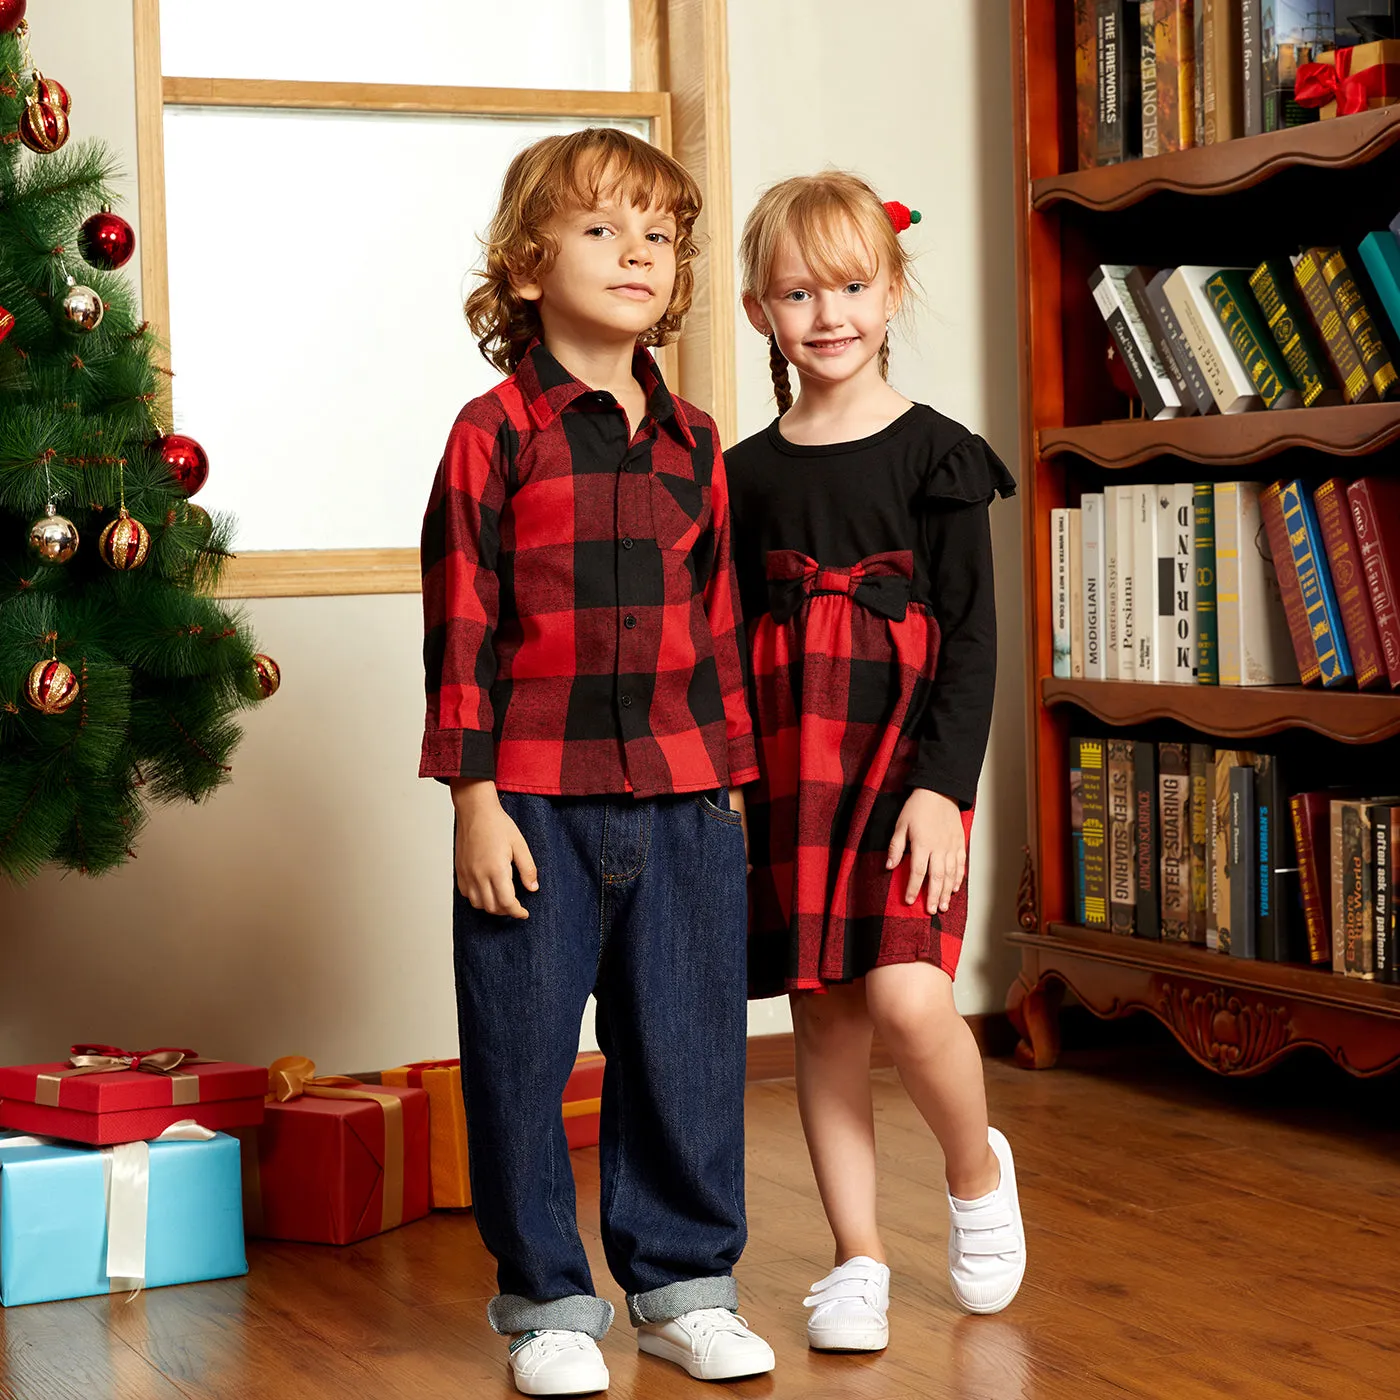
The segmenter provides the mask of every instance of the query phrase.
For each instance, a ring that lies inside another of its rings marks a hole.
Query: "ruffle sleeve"
[[[1017,487],[1015,479],[997,455],[979,435],[969,435],[958,442],[930,469],[923,486],[923,496],[927,504],[936,506],[986,505],[998,496],[1005,498],[1015,494]]]

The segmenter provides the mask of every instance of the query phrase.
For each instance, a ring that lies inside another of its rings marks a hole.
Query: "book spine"
[[[1243,677],[1243,648],[1240,603],[1240,563],[1239,482],[1216,483],[1214,490],[1214,514],[1216,538],[1218,669],[1218,684],[1223,685],[1241,685]]]
[[[1362,478],[1348,486],[1347,492],[1359,553],[1369,592],[1373,615],[1390,686],[1400,688],[1400,616],[1397,612],[1397,598],[1393,562],[1386,555],[1375,501],[1369,478]]]
[[[1388,846],[1389,852],[1389,862],[1387,870],[1378,874],[1378,878],[1385,878],[1387,883],[1389,916],[1386,930],[1388,981],[1394,984],[1400,984],[1400,903],[1400,843],[1400,805],[1392,805]]]
[[[1074,895],[1074,917],[1077,925],[1086,927],[1087,875],[1084,838],[1083,774],[1081,759],[1082,739],[1071,737],[1069,750],[1070,754],[1069,784],[1071,845],[1071,876]]]
[[[1119,347],[1138,388],[1147,416],[1154,419],[1174,417],[1180,413],[1180,402],[1169,374],[1160,359],[1152,336],[1127,285],[1127,279],[1133,269],[1126,265],[1100,265],[1090,279],[1090,285],[1100,310],[1117,342],[1122,335],[1127,339]]]
[[[1240,13],[1243,90],[1243,135],[1248,136],[1263,134],[1263,88],[1261,70],[1260,0],[1243,0]]]
[[[1197,413],[1196,403],[1182,371],[1173,353],[1169,335],[1157,312],[1149,292],[1148,271],[1141,267],[1132,267],[1124,279],[1124,286],[1154,351],[1159,365],[1172,385],[1179,407],[1179,416]]]
[[[1134,631],[1136,650],[1134,674],[1137,680],[1153,682],[1161,679],[1156,648],[1158,523],[1157,518],[1157,488],[1153,485],[1137,485],[1132,487],[1134,598],[1136,619]]]
[[[1110,930],[1116,934],[1130,937],[1134,931],[1136,902],[1134,843],[1136,822],[1133,807],[1134,766],[1131,740],[1119,739],[1107,742],[1107,762]]]
[[[1344,870],[1345,862],[1343,837],[1344,833],[1343,811],[1347,803],[1341,800],[1333,800],[1330,805],[1329,860],[1330,868],[1331,956],[1333,973],[1343,974],[1346,967],[1346,911]]]
[[[1239,138],[1244,133],[1240,9],[1240,0],[1215,0],[1215,35],[1214,68],[1216,134],[1217,143]]]
[[[1229,414],[1247,411],[1263,406],[1255,385],[1232,345],[1229,336],[1207,291],[1206,284],[1222,269],[1199,266],[1178,268],[1178,274],[1182,275],[1187,298],[1195,314],[1195,321],[1190,325],[1182,322],[1195,349],[1195,335],[1203,336],[1212,348],[1222,377],[1220,387],[1212,386],[1218,397],[1222,413]]]
[[[1348,403],[1374,402],[1377,398],[1376,391],[1345,326],[1322,272],[1323,250],[1309,250],[1300,254],[1294,266],[1295,280],[1303,296],[1311,321],[1325,348],[1329,360]]]
[[[1121,651],[1119,631],[1121,618],[1120,585],[1119,571],[1121,559],[1117,535],[1118,516],[1117,503],[1119,488],[1108,485],[1103,492],[1103,541],[1101,553],[1101,629],[1105,679],[1121,680]]]
[[[1231,956],[1257,959],[1257,871],[1254,849],[1254,772],[1251,767],[1238,766],[1230,768],[1230,829]]]
[[[1327,564],[1319,526],[1309,495],[1301,479],[1285,483],[1281,498],[1284,523],[1323,686],[1336,687],[1352,679],[1354,673]]]
[[[1155,156],[1160,153],[1158,76],[1156,50],[1155,0],[1139,0],[1139,50],[1141,133],[1141,154],[1145,157]]]
[[[1156,747],[1151,741],[1133,740],[1132,744],[1134,768],[1135,842],[1136,878],[1135,882],[1136,904],[1134,934],[1140,938],[1159,939],[1161,935],[1158,826],[1157,815],[1158,783],[1156,765]]]
[[[1160,273],[1149,283],[1148,292],[1150,304],[1167,337],[1168,350],[1187,389],[1187,397],[1182,399],[1183,410],[1188,401],[1194,404],[1195,413],[1205,415],[1219,411],[1214,397],[1164,290],[1170,272]]]
[[[1320,485],[1314,493],[1313,499],[1358,689],[1365,689],[1386,683],[1380,646],[1373,618],[1366,578],[1359,558],[1350,508],[1346,498],[1346,482],[1334,477]]]
[[[1218,22],[1217,10],[1228,0],[1196,0],[1203,13],[1201,33],[1203,144],[1216,144],[1219,140],[1217,112],[1218,58],[1216,33]]]
[[[1084,627],[1082,507],[1070,508],[1069,525],[1070,634],[1071,678],[1084,679]]]
[[[1194,0],[1192,19],[1194,64],[1192,100],[1193,146],[1205,145],[1204,102],[1204,88],[1206,64],[1206,49],[1204,39],[1204,0]]]
[[[1114,540],[1118,558],[1117,578],[1118,582],[1117,598],[1118,678],[1124,681],[1136,680],[1136,634],[1138,622],[1136,599],[1136,578],[1134,552],[1133,487],[1121,486],[1112,489],[1111,503],[1106,492],[1106,513],[1111,505],[1115,518]]]
[[[1239,531],[1239,598],[1242,658],[1242,685],[1282,685],[1299,683],[1299,672],[1292,645],[1275,562],[1269,549],[1260,511],[1260,483],[1238,483]]]
[[[1051,596],[1052,620],[1052,675],[1057,678],[1070,678],[1070,651],[1069,578],[1068,558],[1069,546],[1069,509],[1056,508],[1051,510],[1051,561],[1052,573]]]
[[[1194,542],[1196,653],[1196,679],[1198,684],[1217,685],[1219,680],[1216,605],[1216,580],[1213,482],[1194,483]]]
[[[1190,796],[1190,879],[1191,895],[1190,942],[1205,946],[1209,912],[1208,814],[1214,800],[1210,788],[1210,766],[1214,753],[1209,745],[1192,743],[1189,750]]]
[[[1382,399],[1392,398],[1400,387],[1400,380],[1387,348],[1375,326],[1355,279],[1342,252],[1334,248],[1323,263],[1322,271],[1341,318],[1349,333],[1378,397]]]
[[[1255,851],[1257,871],[1257,955],[1262,961],[1279,962],[1286,960],[1287,940],[1287,921],[1284,906],[1284,854],[1283,800],[1277,759],[1271,754],[1258,753],[1254,757],[1255,832]]]
[[[1097,0],[1074,0],[1074,24],[1078,169],[1093,168],[1097,164],[1098,110],[1096,50]]]
[[[1301,400],[1271,334],[1255,320],[1252,296],[1242,275],[1221,271],[1206,282],[1206,293],[1233,350],[1248,377],[1254,392],[1258,394],[1267,408],[1296,407]]]
[[[1097,128],[1096,165],[1106,165],[1120,162],[1127,158],[1126,141],[1126,125],[1123,114],[1121,0],[1097,0],[1096,58],[1097,74]]]
[[[1190,940],[1191,916],[1190,843],[1190,774],[1188,745],[1165,741],[1159,747],[1159,807],[1161,867],[1161,936],[1163,940],[1186,942]]]
[[[1217,937],[1217,951],[1228,954],[1231,950],[1231,904],[1229,851],[1230,817],[1230,770],[1239,761],[1233,750],[1217,750],[1213,772],[1214,828],[1214,849],[1212,855],[1214,890],[1212,898]]]
[[[1250,286],[1268,327],[1283,355],[1290,374],[1299,389],[1302,405],[1308,407],[1341,401],[1341,395],[1333,386],[1325,358],[1313,339],[1305,312],[1298,301],[1292,276],[1278,260],[1263,262],[1250,276]]]
[[[1316,682],[1321,674],[1318,646],[1310,629],[1301,586],[1288,536],[1283,503],[1283,483],[1277,482],[1270,485],[1260,496],[1260,508],[1275,566],[1289,632],[1302,684],[1307,685]]]
[[[1309,963],[1324,964],[1330,961],[1330,944],[1327,927],[1327,911],[1323,896],[1317,852],[1313,845],[1311,827],[1308,820],[1305,795],[1299,794],[1290,798],[1289,807],[1299,868]]]
[[[1348,976],[1362,978],[1366,976],[1364,965],[1365,870],[1366,862],[1363,852],[1362,805],[1354,800],[1342,803],[1342,882],[1343,904],[1343,971]]]
[[[1209,333],[1186,275],[1178,268],[1165,282],[1165,291],[1187,344],[1218,411],[1224,413],[1230,410],[1237,396],[1235,388],[1229,377],[1225,363],[1217,352],[1215,341]]]
[[[1096,739],[1080,740],[1081,796],[1083,807],[1084,880],[1084,920],[1086,927],[1109,928],[1108,874],[1104,742]]]
[[[1173,609],[1175,628],[1173,654],[1174,680],[1179,683],[1192,683],[1196,677],[1194,530],[1193,509],[1194,483],[1174,483],[1173,581],[1175,590]]]
[[[1368,814],[1372,837],[1373,919],[1372,941],[1374,950],[1374,970],[1377,981],[1391,981],[1391,974],[1389,932],[1391,917],[1390,896],[1390,868],[1391,808],[1387,805],[1370,807]]]
[[[1389,231],[1381,233],[1373,232],[1368,234],[1359,245],[1360,256],[1373,285],[1394,335],[1400,336],[1400,243]]]
[[[1157,515],[1156,640],[1157,680],[1171,684],[1178,679],[1177,670],[1176,609],[1178,598],[1176,583],[1176,508],[1174,483],[1158,484],[1156,506]]]
[[[1083,541],[1084,640],[1084,673],[1086,679],[1102,680],[1107,678],[1102,629],[1103,545],[1104,493],[1085,493],[1081,498]]]
[[[1193,143],[1193,119],[1194,59],[1192,13],[1192,0],[1154,0],[1155,53],[1158,103],[1158,128],[1159,150],[1166,152],[1189,148]]]
[[[1361,853],[1361,914],[1358,955],[1360,974],[1364,979],[1374,980],[1376,975],[1376,955],[1374,935],[1374,891],[1375,887],[1374,838],[1371,817],[1373,806],[1363,803],[1358,805]]]

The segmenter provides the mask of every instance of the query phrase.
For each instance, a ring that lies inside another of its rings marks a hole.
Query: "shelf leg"
[[[1055,1067],[1060,1051],[1059,1012],[1064,993],[1064,984],[1055,976],[1047,975],[1032,983],[1024,969],[1008,991],[1006,1007],[1009,1018],[1021,1036],[1015,1052],[1016,1062],[1023,1068],[1040,1070]]]

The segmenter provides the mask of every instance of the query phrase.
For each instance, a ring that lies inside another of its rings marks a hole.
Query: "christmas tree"
[[[0,875],[24,879],[50,864],[97,874],[125,861],[145,816],[144,799],[199,801],[228,778],[228,759],[240,736],[234,713],[276,690],[277,667],[257,651],[245,625],[209,595],[229,552],[229,525],[187,499],[203,484],[209,465],[197,441],[169,431],[163,348],[137,316],[131,283],[116,271],[132,255],[132,227],[111,211],[113,158],[98,142],[68,142],[69,93],[32,66],[22,0],[0,0]]]

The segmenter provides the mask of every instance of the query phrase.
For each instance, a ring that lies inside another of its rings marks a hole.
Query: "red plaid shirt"
[[[588,389],[537,342],[511,377],[464,408],[451,431],[425,514],[421,543],[427,708],[420,776],[493,778],[501,790],[559,795],[683,793],[746,783],[758,776],[746,702],[725,473],[715,425],[708,416],[670,395],[650,355],[639,349],[633,370],[647,397],[647,416],[629,443],[625,413],[610,393]]]

